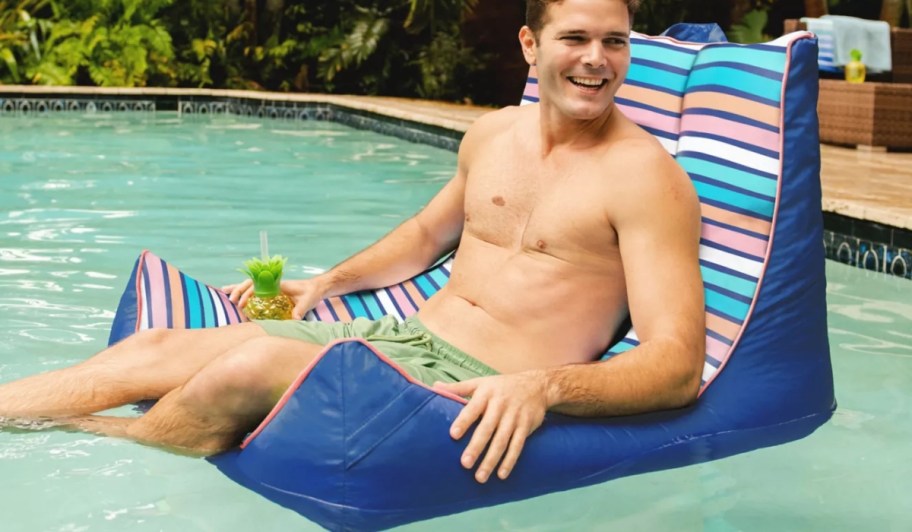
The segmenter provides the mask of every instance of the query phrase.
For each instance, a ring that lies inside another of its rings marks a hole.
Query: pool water
[[[258,231],[268,230],[271,251],[290,257],[287,277],[308,276],[325,269],[378,238],[423,205],[453,173],[454,153],[325,122],[293,123],[234,117],[182,118],[168,112],[145,115],[60,115],[37,119],[4,116],[0,126],[0,302],[0,383],[75,363],[104,347],[113,312],[136,255],[145,247],[215,286],[238,280],[241,261],[259,253]],[[908,505],[912,476],[909,443],[912,436],[912,282],[827,263],[830,334],[839,407],[832,421],[804,440],[705,464],[649,474],[405,526],[405,530],[860,530],[910,530],[912,518]],[[59,431],[26,432],[0,429],[0,531],[162,530],[169,531],[318,530],[317,526],[229,481],[210,464],[120,440]]]

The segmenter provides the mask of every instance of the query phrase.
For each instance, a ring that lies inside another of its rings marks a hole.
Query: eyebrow
[[[575,30],[558,31],[557,34],[560,35],[588,35],[589,32],[579,29],[573,29]],[[609,31],[602,36],[607,37],[616,37],[629,38],[629,32],[617,31]]]

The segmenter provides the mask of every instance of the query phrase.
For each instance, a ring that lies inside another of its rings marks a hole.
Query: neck
[[[615,121],[615,106],[613,102],[606,111],[597,117],[590,119],[576,119],[568,117],[552,107],[541,102],[540,107],[540,128],[542,157],[546,156],[556,149],[562,147],[574,149],[587,149],[602,142]]]

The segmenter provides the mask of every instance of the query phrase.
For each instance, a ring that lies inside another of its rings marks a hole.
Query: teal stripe
[[[196,280],[188,277],[185,284],[187,293],[187,300],[186,305],[188,310],[189,322],[189,328],[193,329],[202,327],[202,321],[200,312],[199,293],[198,284]]]
[[[203,284],[199,282],[198,289],[201,293],[203,316],[203,327],[210,327],[217,325],[211,301],[211,295],[208,291],[207,287]]]
[[[702,277],[705,283],[713,284],[719,286],[736,293],[742,296],[752,298],[756,288],[756,281],[747,280],[724,273],[714,269],[701,266]]]
[[[616,344],[616,345],[612,347],[609,353],[613,355],[619,354],[633,349],[636,346],[625,339]]]
[[[431,278],[441,287],[445,285],[449,279],[447,275],[439,268],[435,268],[429,272]]]
[[[342,297],[348,305],[353,315],[353,318],[362,317],[367,318],[371,318],[362,304],[360,300],[352,295],[346,295]]]
[[[717,292],[711,289],[705,289],[705,301],[706,307],[718,310],[728,315],[741,321],[745,318],[749,309],[749,304],[738,301]]]
[[[704,69],[692,71],[687,85],[690,90],[703,85],[718,85],[730,88],[775,102],[779,102],[782,88],[782,82],[778,80],[773,80],[759,75],[729,67],[713,67]]]
[[[642,65],[632,64],[629,69],[626,79],[632,81],[639,82],[645,84],[657,86],[667,90],[672,90],[681,93],[683,93],[687,84],[687,76],[674,73]]]
[[[772,201],[763,200],[742,194],[726,189],[712,185],[697,181],[692,181],[700,197],[703,198],[725,203],[743,209],[748,210],[761,216],[768,217],[772,215],[774,205]]]
[[[777,180],[761,177],[751,173],[718,163],[711,162],[682,155],[677,158],[678,162],[687,172],[704,176],[748,191],[757,193],[774,198],[777,193]]]
[[[428,298],[435,293],[436,293],[437,289],[430,283],[425,275],[420,275],[414,279],[417,286],[425,293]]]
[[[664,47],[645,44],[634,42],[631,46],[631,53],[634,58],[653,61],[684,69],[689,71],[692,67],[697,57],[696,54],[673,50]]]
[[[378,319],[386,314],[383,310],[379,304],[378,297],[372,292],[362,294],[362,298],[364,299],[372,319]]]
[[[786,55],[784,50],[776,51],[753,48],[748,46],[727,46],[723,47],[717,46],[707,46],[701,51],[695,65],[703,65],[715,62],[730,62],[748,65],[772,71],[780,74],[784,73]]]

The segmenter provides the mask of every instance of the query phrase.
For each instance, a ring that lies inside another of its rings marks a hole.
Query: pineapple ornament
[[[287,259],[278,255],[272,257],[268,255],[265,232],[261,232],[261,245],[262,259],[254,258],[244,262],[245,269],[239,270],[248,276],[253,281],[254,293],[248,300],[244,310],[245,315],[251,320],[291,320],[294,304],[289,297],[281,292],[280,285],[282,275]]]
[[[850,52],[851,61],[845,65],[845,78],[848,83],[862,83],[865,81],[866,73],[866,68],[862,60],[862,52],[857,49],[852,49]]]

